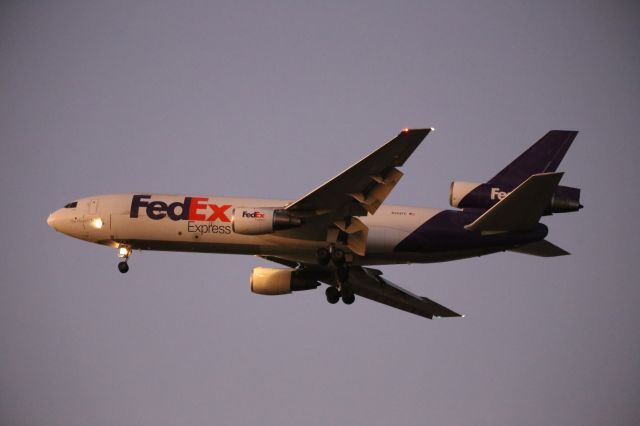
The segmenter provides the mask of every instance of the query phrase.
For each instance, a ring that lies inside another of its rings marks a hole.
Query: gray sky
[[[82,1],[47,2],[5,1],[0,6],[0,176],[3,247],[0,262],[0,423],[8,425],[156,425],[249,424],[628,425],[640,423],[640,338],[637,230],[640,145],[637,140],[640,105],[640,7],[634,1],[302,2]],[[581,131],[563,163],[564,184],[583,188],[583,211],[546,218],[551,241],[574,254],[554,260],[508,253],[444,264],[383,267],[387,278],[467,315],[466,319],[430,321],[361,299],[350,307],[327,305],[322,290],[271,298],[249,293],[250,268],[267,263],[253,257],[145,252],[133,254],[129,275],[117,273],[115,251],[58,235],[45,225],[47,213],[77,198],[93,194],[134,191],[297,198],[387,141],[405,126],[437,128],[404,166],[405,177],[387,202],[446,208],[450,180],[485,180],[552,128]]]

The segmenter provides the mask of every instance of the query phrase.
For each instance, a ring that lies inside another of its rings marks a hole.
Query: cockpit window
[[[73,201],[75,202],[68,203],[68,204],[63,207],[65,208],[76,208],[78,203],[77,201]]]

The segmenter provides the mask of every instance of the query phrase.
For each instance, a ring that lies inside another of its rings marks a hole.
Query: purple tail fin
[[[563,158],[577,134],[577,131],[551,130],[533,145],[490,180],[487,183],[495,185],[518,185],[534,174],[550,172],[554,172]]]
[[[453,182],[451,187],[450,202],[453,207],[465,209],[490,209],[511,192],[533,175],[555,172],[576,136],[578,131],[552,130],[544,136],[490,180],[484,184],[463,183]],[[544,212],[546,214],[576,211],[583,207],[580,203],[580,189],[563,186],[557,186]]]

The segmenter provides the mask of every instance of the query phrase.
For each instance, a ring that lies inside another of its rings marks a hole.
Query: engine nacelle
[[[455,181],[451,183],[450,192],[450,206],[460,208],[471,208],[488,209],[507,196],[516,186],[493,185],[495,184],[464,182]],[[547,214],[578,211],[582,206],[580,203],[580,189],[563,186],[557,186],[544,213]]]
[[[294,291],[301,291],[314,289],[320,285],[315,279],[304,272],[291,269],[279,268],[271,268],[257,267],[253,269],[250,280],[251,290],[254,293],[264,295],[277,295],[288,294]]]
[[[232,228],[235,233],[247,235],[259,235],[272,233],[272,232],[296,227],[302,225],[302,219],[289,215],[283,209],[279,209],[259,207],[240,207],[233,210],[232,224]]]
[[[483,184],[478,183],[458,181],[452,181],[450,188],[450,205],[453,207],[462,208],[465,206],[461,206],[461,201],[475,189]]]

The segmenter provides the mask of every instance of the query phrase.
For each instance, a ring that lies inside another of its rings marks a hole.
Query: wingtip
[[[400,133],[418,132],[420,131],[429,133],[435,131],[435,129],[434,127],[422,128],[412,128],[406,127],[402,129]]]
[[[555,132],[568,133],[579,133],[579,131],[578,130],[560,129],[553,129],[549,131],[551,132]]]
[[[433,315],[431,319],[449,318],[453,318],[457,317],[460,318],[464,318],[467,316],[463,314],[454,313],[453,315]]]

